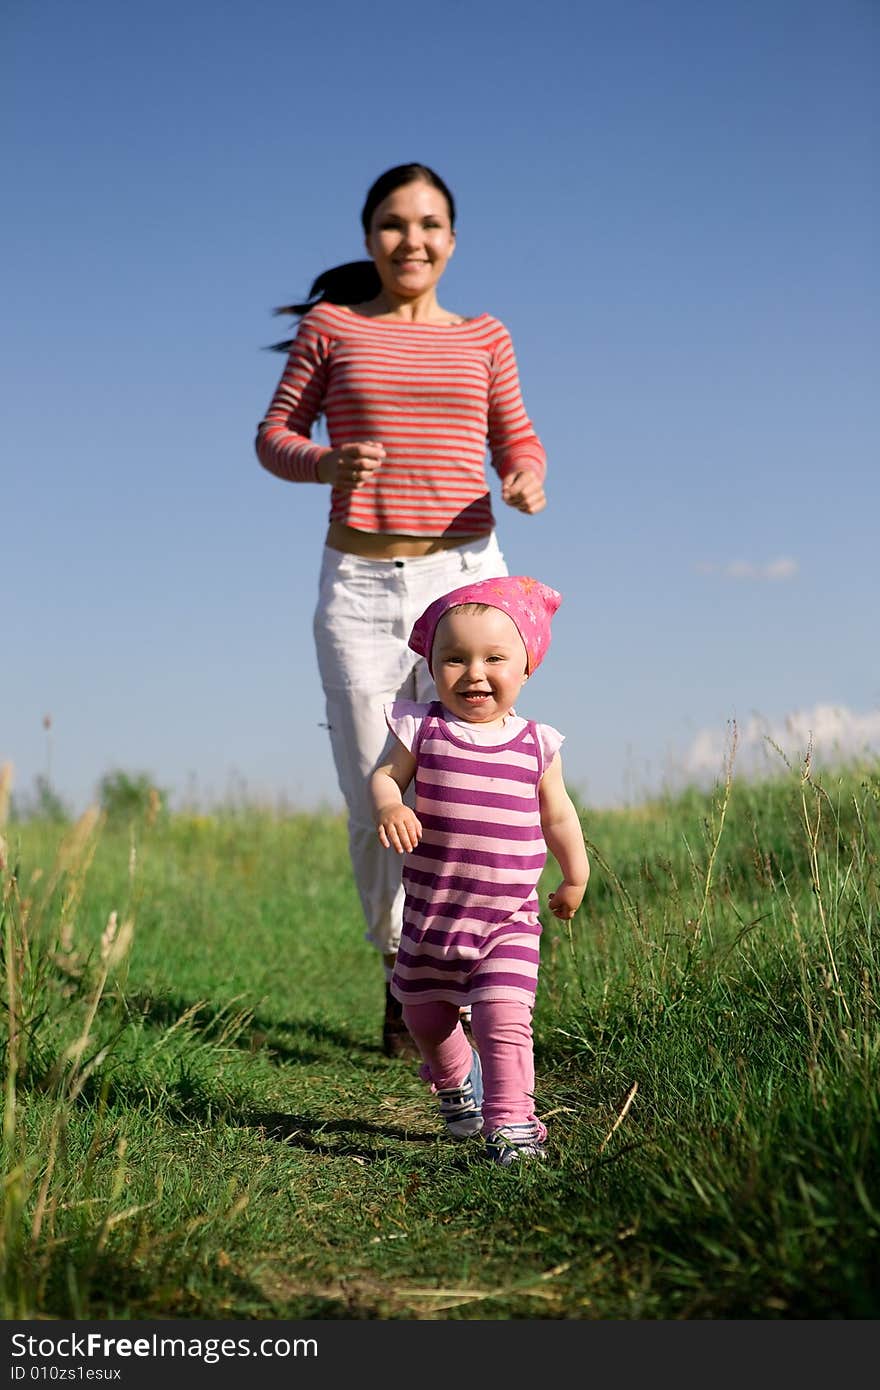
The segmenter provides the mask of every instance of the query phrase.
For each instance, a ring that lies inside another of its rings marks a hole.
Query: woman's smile
[[[366,247],[374,262],[385,293],[393,305],[400,300],[410,301],[427,296],[432,300],[438,282],[454,249],[455,236],[446,199],[439,190],[426,183],[419,181],[399,187],[376,207],[366,239]]]

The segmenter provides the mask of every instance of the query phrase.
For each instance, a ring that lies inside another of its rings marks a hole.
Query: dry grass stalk
[[[9,813],[11,792],[14,778],[12,764],[7,762],[0,765],[0,828],[6,825]]]
[[[600,1145],[598,1152],[602,1152],[624,1119],[632,1103],[638,1088],[638,1082],[634,1081],[628,1092],[621,1110],[612,1127]]]
[[[433,1314],[469,1303],[505,1298],[511,1295],[525,1296],[554,1301],[559,1296],[545,1285],[569,1270],[570,1262],[564,1262],[557,1265],[539,1275],[492,1289],[457,1289],[453,1288],[413,1289],[406,1291],[403,1299],[423,1299],[440,1300],[429,1311]]]
[[[721,839],[732,790],[734,765],[738,740],[738,729],[735,719],[731,723],[730,743],[725,762],[725,774],[724,791],[717,831],[712,846],[705,877],[702,901],[694,928],[693,943],[694,947],[699,942],[708,906],[716,858]]]
[[[848,1019],[852,1018],[847,1000],[841,988],[840,978],[828,927],[823,895],[818,849],[822,811],[822,789],[814,785],[811,778],[812,746],[810,741],[804,762],[801,783],[801,803],[803,822],[808,839],[810,874],[824,942],[835,984],[837,996],[841,1002]],[[815,822],[811,823],[809,809],[807,805],[805,788],[808,783],[818,792],[815,805]]]
[[[78,906],[85,881],[97,847],[98,835],[104,823],[105,817],[95,805],[87,809],[65,836],[58,850],[54,864],[43,891],[42,906],[39,916],[47,910],[62,879],[67,875],[68,881],[61,910],[59,931],[61,940],[69,940],[72,950],[72,930],[70,924]]]
[[[78,1038],[63,1051],[48,1082],[56,1090],[56,1104],[49,1132],[30,1230],[31,1248],[37,1245],[48,1219],[51,1228],[57,1198],[52,1198],[52,1187],[59,1155],[63,1148],[71,1108],[91,1075],[104,1062],[110,1047],[101,1047],[84,1063],[98,1010],[110,975],[121,966],[132,946],[134,923],[129,917],[119,923],[117,914],[111,913],[100,943],[101,965]],[[3,1140],[7,1165],[13,1160],[16,1143],[17,1086],[21,1062],[19,1039],[22,1027],[22,981],[20,970],[39,969],[39,962],[31,962],[27,915],[12,883],[11,891],[4,894],[5,980],[9,1028],[7,1044]],[[50,953],[56,965],[73,952],[74,925],[87,874],[96,851],[98,834],[104,818],[94,806],[77,821],[60,846],[43,901],[43,910],[49,909],[56,888],[65,876],[67,880],[60,910],[57,949]],[[12,1250],[13,1227],[23,1209],[25,1190],[36,1177],[20,1164],[4,1178],[6,1197],[0,1253],[3,1257]]]

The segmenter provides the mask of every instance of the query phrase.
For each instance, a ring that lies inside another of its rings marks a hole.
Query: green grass
[[[866,766],[819,780],[795,772],[763,785],[733,784],[616,813],[583,813],[594,876],[572,929],[547,919],[535,1021],[539,1108],[551,1128],[551,1161],[510,1171],[486,1163],[478,1140],[455,1146],[442,1137],[430,1097],[410,1066],[381,1055],[382,972],[363,936],[341,820],[327,816],[274,817],[254,811],[123,825],[86,820],[72,830],[33,822],[7,827],[2,909],[5,1089],[0,1288],[3,1318],[512,1319],[874,1318],[880,1313],[880,1201],[878,955],[880,772]]]

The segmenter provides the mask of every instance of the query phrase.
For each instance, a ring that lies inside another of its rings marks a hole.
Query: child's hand
[[[384,848],[394,848],[399,853],[412,852],[421,840],[422,830],[421,824],[412,809],[406,805],[392,805],[377,813],[378,836]]]
[[[559,919],[565,921],[571,920],[581,903],[585,893],[586,885],[578,885],[563,881],[556,890],[549,896],[548,905],[552,913]]]

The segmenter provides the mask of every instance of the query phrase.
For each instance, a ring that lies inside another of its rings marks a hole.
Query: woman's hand
[[[546,505],[546,498],[541,480],[533,470],[523,470],[504,478],[500,495],[505,503],[527,514],[533,514],[542,510]]]
[[[345,490],[356,490],[366,485],[385,460],[385,450],[383,445],[375,441],[365,441],[344,444],[323,454],[318,462],[318,477],[320,482]]]

